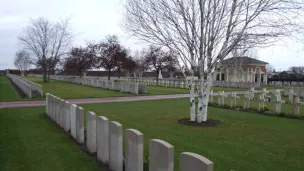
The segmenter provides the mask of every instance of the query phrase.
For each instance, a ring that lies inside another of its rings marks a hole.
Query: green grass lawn
[[[148,89],[150,93],[154,95],[167,94],[189,94],[189,89],[176,88],[172,88],[157,86],[148,86]],[[213,91],[215,92],[222,91],[228,92],[235,91],[244,91],[249,89],[235,88],[231,88],[217,87],[213,87]]]
[[[51,79],[49,83],[44,83],[42,82],[42,78],[32,77],[26,77],[26,78],[39,84],[43,86],[43,90],[45,93],[49,93],[57,96],[61,98],[71,99],[78,98],[99,98],[112,97],[133,96],[132,94],[116,92],[116,91],[105,90],[105,89],[91,87],[82,85],[65,82],[62,81],[52,80]]]
[[[21,100],[21,98],[17,91],[16,90],[10,82],[6,76],[0,76],[0,102],[6,101],[10,101]]]
[[[148,139],[162,139],[173,145],[175,149],[175,170],[178,170],[179,153],[184,152],[194,152],[203,155],[215,163],[215,171],[228,171],[232,170],[239,171],[285,171],[289,170],[296,171],[300,171],[304,170],[304,165],[303,161],[304,157],[304,121],[298,120],[275,117],[209,107],[209,118],[217,119],[221,121],[220,126],[211,128],[183,126],[177,123],[177,119],[189,117],[189,99],[172,99],[170,100],[164,100],[117,103],[90,104],[82,105],[86,111],[93,111],[98,115],[102,115],[107,117],[111,120],[120,122],[124,129],[133,128],[143,132],[145,141],[144,146],[144,156],[148,156]]]
[[[292,112],[292,104],[289,104],[285,103],[287,104],[282,104],[281,108],[281,112],[283,112],[286,114],[291,114]],[[255,93],[256,100],[250,101],[250,107],[258,109],[259,107],[259,94]],[[243,106],[244,102],[244,95],[238,95],[239,97],[237,100],[237,105],[242,106]],[[275,104],[271,102],[265,102],[265,106],[270,109],[270,110],[275,111]],[[230,107],[230,98],[229,96],[225,98],[225,104],[229,105]],[[301,106],[300,109],[300,115],[304,116],[304,106]],[[276,99],[274,94],[272,93],[270,93],[266,95],[268,95],[272,97],[272,100],[274,100]],[[213,99],[213,102],[218,103],[218,98],[216,95]],[[283,97],[282,95],[282,100],[288,101],[288,97]],[[302,101],[304,100],[302,99],[301,99]]]
[[[271,90],[279,89],[283,89],[287,86],[281,86],[267,85],[263,84],[262,83],[261,88],[258,89],[262,89],[265,88]]]
[[[75,171],[96,171],[102,168],[95,163],[84,153],[67,137],[52,123],[51,123],[43,113],[45,109],[42,107],[37,107],[33,108],[0,109],[0,170],[3,171]]]
[[[66,82],[54,80],[50,80],[50,82],[48,83],[44,83],[42,82],[42,78],[32,77],[26,77],[26,78],[39,84],[43,85],[43,89],[45,93],[50,93],[60,97],[63,98],[69,99],[70,98],[93,98],[114,97],[131,96],[135,96],[135,95],[107,90],[101,88],[97,88],[81,85]],[[180,94],[188,94],[189,90],[188,89],[176,88],[171,88],[155,86],[148,86],[149,95],[159,95]],[[224,88],[214,87],[214,92],[219,91],[242,91],[247,89],[233,88]]]

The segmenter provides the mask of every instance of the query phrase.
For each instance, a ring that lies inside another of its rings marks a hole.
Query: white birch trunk
[[[203,93],[202,89],[203,85],[201,80],[200,80],[198,92],[198,105],[197,112],[198,110],[197,117],[197,122],[200,123],[202,122],[203,112]]]
[[[191,121],[195,121],[196,120],[195,107],[195,95],[194,91],[193,78],[190,80],[189,88],[190,90],[190,119]]]
[[[208,111],[208,104],[210,92],[212,85],[212,73],[209,73],[206,80],[205,81],[202,77],[201,79],[202,81],[198,94],[199,92],[198,101],[198,111],[197,122],[199,123],[207,121]]]

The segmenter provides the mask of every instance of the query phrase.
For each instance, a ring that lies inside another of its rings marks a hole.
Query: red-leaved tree
[[[80,77],[81,77],[86,70],[91,68],[94,67],[94,62],[95,56],[94,51],[91,50],[93,49],[80,47],[78,48],[72,48],[70,52],[69,53],[69,57],[65,59],[64,68],[67,71],[76,70],[78,73]]]
[[[111,72],[112,70],[116,69],[120,72],[122,65],[122,64],[126,57],[128,53],[126,49],[122,46],[118,40],[118,37],[114,35],[110,36],[107,36],[105,40],[104,40],[99,43],[91,43],[87,46],[94,51],[96,58],[96,67],[105,69],[108,73],[108,80],[110,80]]]

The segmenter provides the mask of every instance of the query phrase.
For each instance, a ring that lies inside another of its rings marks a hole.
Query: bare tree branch
[[[43,73],[43,81],[47,82],[50,74],[54,71],[61,58],[62,57],[67,54],[67,51],[71,43],[72,39],[72,33],[69,27],[69,20],[67,19],[59,22],[53,23],[48,20],[44,18],[40,18],[36,19],[32,19],[30,25],[24,29],[24,33],[19,38],[19,40],[26,50],[30,52],[34,57],[34,61],[38,67],[42,69]]]

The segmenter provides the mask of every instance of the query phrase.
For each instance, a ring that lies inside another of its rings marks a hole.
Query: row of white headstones
[[[132,83],[136,82],[137,83],[146,85],[151,86],[160,86],[174,88],[183,88],[188,89],[190,84],[189,81],[191,80],[185,81],[170,81],[160,80],[157,82],[156,80],[132,79],[121,79],[127,82],[132,82]],[[254,85],[253,83],[241,82],[232,82],[218,81],[214,81],[213,86],[226,87],[233,87],[246,88],[253,87]],[[193,84],[195,88],[199,89],[200,84],[196,81],[194,81]]]
[[[274,95],[275,93],[275,99],[274,101],[270,101],[268,100],[272,98],[266,94],[270,92],[268,91],[267,91],[265,87],[259,96],[259,100],[258,98],[259,104],[259,109],[260,109],[265,106],[265,102],[270,102],[274,104],[275,106],[275,112],[277,113],[281,113],[281,105],[285,103],[286,103],[283,99],[282,101],[281,92],[279,89],[275,90]],[[235,106],[237,106],[237,99],[241,97],[239,95],[238,97],[236,92],[233,92],[229,95],[224,92],[225,91],[221,91],[217,94],[213,94],[211,90],[210,97],[210,101],[213,102],[213,98],[214,96],[218,96],[218,104],[220,105],[224,105],[225,103],[225,99],[226,97],[230,97],[230,106],[231,108]],[[244,95],[244,99],[243,108],[246,109],[250,108],[250,101],[256,100],[255,95],[256,91],[252,88],[251,87],[250,91],[245,92]],[[296,96],[295,97],[293,93],[289,95],[292,96],[292,114],[296,114],[296,115],[300,114],[300,106],[304,104],[303,102],[300,102],[300,97]]]
[[[96,153],[97,160],[104,164],[108,164],[109,168],[113,171],[143,171],[144,157],[144,134],[134,129],[129,129],[123,130],[123,125],[115,121],[111,121],[107,118],[103,116],[98,116],[93,112],[89,111],[85,114],[85,109],[48,93],[46,95],[46,114],[60,127],[67,133],[69,133],[78,144],[83,145],[85,144],[87,149],[90,154]],[[149,154],[148,162],[149,171],[174,171],[174,146],[165,141],[158,139],[150,139],[148,144]],[[179,167],[180,165],[180,171],[213,171],[213,162],[201,155],[190,152],[184,152],[180,154]]]

